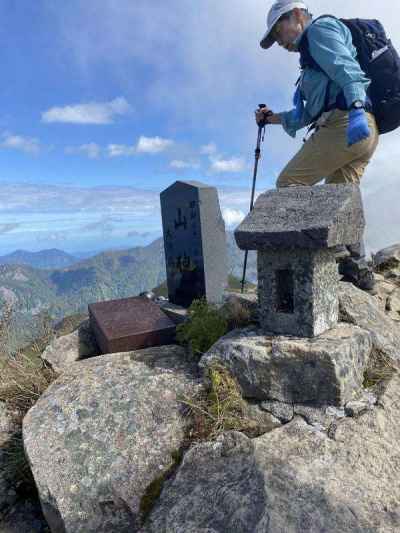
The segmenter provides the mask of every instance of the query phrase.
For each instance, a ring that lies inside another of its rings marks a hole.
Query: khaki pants
[[[325,123],[317,129],[282,171],[277,181],[277,187],[284,187],[294,185],[312,186],[325,178],[327,184],[352,183],[358,184],[378,144],[379,136],[374,116],[370,113],[367,114],[371,135],[366,139],[349,147],[347,145],[347,132],[349,111],[334,110]]]

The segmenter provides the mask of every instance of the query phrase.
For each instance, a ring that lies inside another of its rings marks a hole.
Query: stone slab
[[[193,300],[205,297],[209,303],[221,303],[224,289],[227,285],[228,269],[227,248],[225,226],[219,203],[217,189],[197,181],[177,181],[160,193],[168,292],[169,302],[189,308]]]
[[[165,344],[172,344],[175,340],[176,326],[168,316],[160,309],[159,305],[144,297],[131,297],[123,299],[104,301],[88,305],[90,323],[102,353],[114,353],[140,349]]]
[[[247,250],[256,250],[266,248],[327,248],[356,243],[361,239],[365,224],[362,201],[359,187],[355,185],[324,185],[309,187],[289,187],[265,192],[258,197],[253,209],[235,231],[235,239],[240,249]]]
[[[338,324],[335,328],[314,339],[306,339],[291,337],[268,337],[258,328],[251,327],[232,331],[217,341],[203,356],[200,361],[200,368],[207,369],[215,364],[223,365],[237,379],[244,397],[263,401],[270,400],[314,406],[326,405],[343,407],[347,402],[357,398],[362,387],[364,374],[373,346],[371,334],[363,329],[347,324]]]

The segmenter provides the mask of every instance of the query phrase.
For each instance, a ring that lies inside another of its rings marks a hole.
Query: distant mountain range
[[[46,264],[44,259],[52,257],[72,261],[70,265],[63,268],[34,267],[26,264],[0,264],[0,308],[7,302],[12,305],[15,311],[15,321],[12,329],[14,337],[13,344],[19,345],[39,335],[44,316],[49,315],[54,322],[70,314],[86,312],[88,303],[104,300],[134,296],[161,285],[166,279],[165,261],[163,239],[159,238],[147,246],[134,248],[129,250],[104,252],[88,259],[77,261],[74,257],[57,250],[52,254],[47,254],[50,250],[43,251],[42,264]],[[232,232],[227,232],[228,273],[241,279],[243,266],[244,252],[237,247]],[[249,252],[246,280],[256,282],[256,259],[255,252]],[[26,259],[30,256],[19,254]]]
[[[17,250],[9,254],[0,256],[0,264],[10,264],[25,265],[41,269],[50,269],[65,268],[70,266],[81,259],[58,249],[49,249],[36,252],[32,252],[23,250]]]

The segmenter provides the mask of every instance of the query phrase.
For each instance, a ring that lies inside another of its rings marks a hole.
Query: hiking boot
[[[362,290],[370,292],[372,294],[373,291],[375,286],[375,281],[373,273],[371,270],[366,270],[368,271],[361,272],[357,280],[353,281],[353,284]]]
[[[347,257],[338,262],[338,272],[343,276],[343,280],[352,283],[361,290],[370,291],[374,290],[375,281],[373,272],[371,267],[364,258]]]
[[[375,284],[375,280],[374,275],[372,271],[368,269],[365,269],[358,272],[353,272],[349,275],[348,269],[343,276],[342,281],[350,282],[359,289],[370,292],[372,295],[376,292],[374,290]]]

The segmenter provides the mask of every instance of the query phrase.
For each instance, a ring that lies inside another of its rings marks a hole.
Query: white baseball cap
[[[286,0],[277,0],[272,6],[268,14],[267,21],[267,30],[262,39],[260,43],[261,47],[265,49],[269,48],[274,44],[275,40],[271,35],[272,30],[275,25],[281,16],[291,11],[296,8],[304,9],[308,9],[305,3],[300,1]]]

